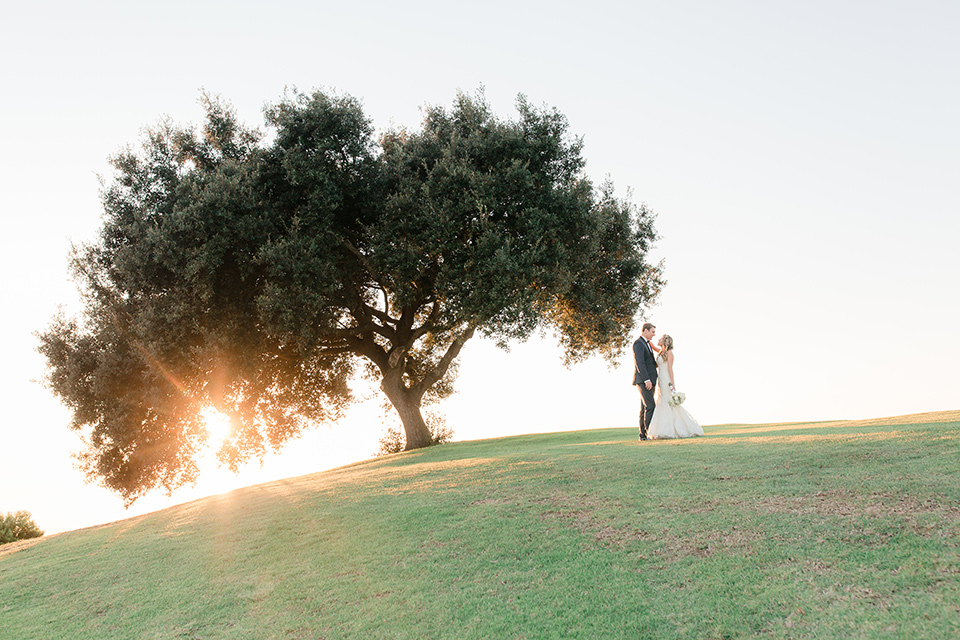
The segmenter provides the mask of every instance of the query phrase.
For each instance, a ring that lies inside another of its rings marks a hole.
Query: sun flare
[[[208,407],[201,412],[205,427],[208,434],[208,442],[214,446],[218,446],[226,440],[230,436],[232,429],[229,416],[212,407]]]

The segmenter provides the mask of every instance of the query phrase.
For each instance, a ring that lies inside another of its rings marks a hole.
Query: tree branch
[[[419,327],[414,330],[412,336],[411,344],[434,328],[434,326],[440,314],[440,305],[438,301],[434,300],[432,303],[432,307],[430,315],[426,321]]]
[[[385,315],[389,314],[390,309],[389,298],[389,294],[387,288],[378,282],[378,286],[381,291],[383,295],[384,301],[384,313]]]
[[[374,323],[370,322],[353,328],[333,329],[320,332],[319,336],[321,340],[342,340],[354,336],[360,336],[371,331],[376,331],[379,327]]]
[[[361,264],[370,274],[378,284],[382,286],[383,281],[378,272],[369,261],[350,241],[345,238],[341,238],[341,240],[344,245],[351,253],[357,257]]]
[[[350,301],[346,308],[366,331],[372,331],[392,342],[396,341],[395,329],[389,325],[395,325],[399,322],[366,302],[362,293],[356,288],[348,287]],[[378,320],[380,324],[373,320]]]
[[[355,347],[351,346],[342,346],[338,347],[329,347],[323,348],[318,351],[318,354],[322,356],[329,355],[336,355],[346,353],[356,353]]]
[[[376,318],[385,324],[391,324],[395,326],[398,324],[398,320],[394,319],[386,313],[374,307],[364,304],[365,310],[372,316]]]
[[[446,373],[449,367],[459,354],[465,342],[471,338],[474,334],[475,328],[471,326],[459,336],[455,339],[437,365],[434,369],[423,376],[420,381],[411,389],[418,397],[422,397],[425,392],[432,386],[441,380]]]
[[[353,352],[367,358],[372,362],[380,369],[381,373],[385,373],[389,370],[388,363],[388,357],[386,351],[376,343],[371,336],[368,334],[364,336],[348,338],[347,343],[353,350]]]

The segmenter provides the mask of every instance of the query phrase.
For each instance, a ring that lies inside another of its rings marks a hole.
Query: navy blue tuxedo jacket
[[[645,339],[641,337],[634,342],[633,347],[635,366],[634,385],[643,385],[646,380],[650,380],[652,385],[656,386],[658,377],[657,367],[654,354]]]

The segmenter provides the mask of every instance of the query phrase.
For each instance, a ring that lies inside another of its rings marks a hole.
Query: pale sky
[[[201,123],[200,88],[229,99],[247,125],[262,126],[262,108],[289,88],[337,90],[359,98],[378,129],[419,126],[423,104],[451,105],[457,91],[483,88],[497,114],[513,118],[516,94],[559,109],[584,139],[588,174],[598,183],[609,175],[619,191],[657,211],[660,235],[652,258],[665,260],[667,288],[648,318],[676,340],[676,379],[690,410],[703,424],[856,419],[960,408],[960,262],[956,248],[960,242],[960,82],[960,4],[951,1],[665,2],[435,2],[177,1],[161,3],[34,0],[5,8],[0,40],[2,269],[3,407],[0,436],[0,513],[25,509],[48,534],[110,521],[244,484],[316,471],[370,456],[381,432],[377,399],[333,427],[323,427],[238,478],[211,469],[193,490],[148,497],[125,512],[118,497],[81,479],[69,455],[80,446],[65,410],[38,382],[45,368],[33,332],[44,329],[60,304],[75,305],[76,295],[65,266],[69,245],[93,240],[100,225],[99,174],[109,178],[108,156],[140,141],[140,130],[167,116],[180,123]],[[599,359],[566,370],[550,336],[503,351],[475,338],[463,351],[458,391],[444,406],[457,440],[559,430],[636,426],[639,401],[628,353],[613,370]]]

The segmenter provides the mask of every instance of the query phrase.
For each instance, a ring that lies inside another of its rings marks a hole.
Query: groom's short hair
[[[649,322],[645,323],[644,323],[642,327],[642,331],[644,331],[656,328],[654,327],[656,326]]]

